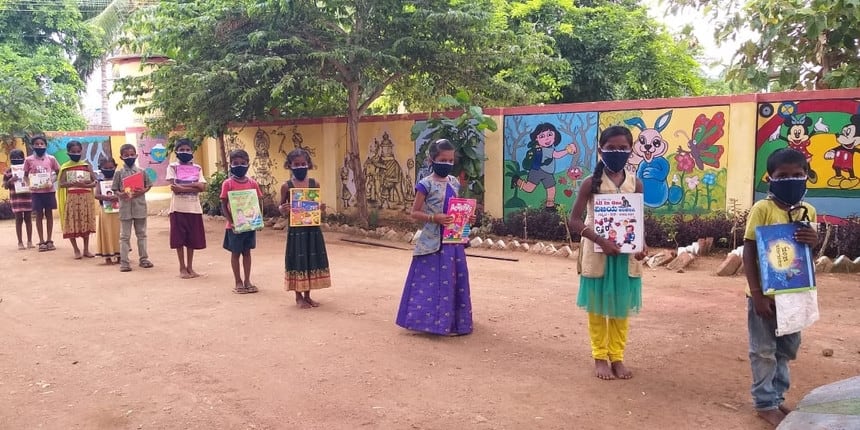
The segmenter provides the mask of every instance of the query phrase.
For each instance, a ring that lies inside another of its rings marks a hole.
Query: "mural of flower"
[[[581,168],[577,167],[573,167],[569,169],[568,168],[567,175],[570,179],[575,181],[581,178],[583,175]]]
[[[699,183],[699,177],[697,176],[693,176],[685,178],[686,184],[689,189],[692,190],[696,189]]]
[[[568,184],[567,183],[567,181],[565,177],[562,177],[558,179],[558,183],[564,185]]]
[[[676,161],[678,170],[683,172],[688,173],[692,172],[695,166],[695,161],[692,156],[689,152],[679,152],[675,156]]]
[[[702,183],[709,187],[714,185],[716,182],[716,174],[709,172],[704,175],[702,179]]]

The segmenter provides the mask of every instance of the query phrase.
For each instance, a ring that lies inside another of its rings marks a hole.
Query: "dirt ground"
[[[475,334],[454,338],[430,337],[402,330],[393,324],[411,252],[346,243],[339,234],[326,234],[335,287],[315,293],[321,308],[300,311],[283,288],[284,232],[267,230],[259,236],[252,269],[260,294],[235,296],[227,253],[221,249],[222,223],[207,220],[209,248],[197,254],[196,267],[207,276],[194,280],[179,280],[175,254],[168,249],[167,218],[153,217],[149,226],[149,252],[156,268],[124,274],[95,260],[74,261],[69,243],[58,240],[57,252],[15,251],[14,226],[9,220],[0,224],[0,429],[291,429],[617,429],[765,429],[750,407],[743,279],[713,277],[718,258],[700,259],[683,275],[662,269],[645,273],[643,312],[632,319],[627,361],[636,376],[630,381],[601,381],[593,377],[584,312],[575,306],[577,282],[573,260],[506,253],[496,255],[519,258],[518,262],[470,258]],[[791,406],[813,387],[860,374],[860,275],[820,275],[821,320],[805,332],[799,359],[792,365]],[[833,349],[833,357],[822,356],[825,348]]]

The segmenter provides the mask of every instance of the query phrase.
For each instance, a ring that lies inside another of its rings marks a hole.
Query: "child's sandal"
[[[238,286],[233,288],[233,292],[237,294],[247,294],[251,292],[244,286],[240,287],[238,287]]]
[[[53,241],[46,241],[45,243],[47,252],[48,251],[52,251],[57,249],[56,248]]]
[[[40,242],[38,245],[38,252],[43,252],[48,251],[47,244],[44,242]]]

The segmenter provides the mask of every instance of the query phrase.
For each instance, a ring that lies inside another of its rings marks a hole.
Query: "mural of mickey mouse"
[[[836,136],[839,146],[829,150],[825,153],[824,158],[828,160],[833,160],[832,168],[833,168],[835,175],[828,180],[828,186],[833,187],[838,187],[842,189],[850,189],[860,185],[860,178],[856,177],[854,169],[854,154],[860,152],[860,114],[855,114],[850,117],[849,123],[842,128],[841,133],[837,133]]]
[[[808,163],[811,160],[812,156],[808,149],[810,142],[810,136],[815,133],[811,129],[813,122],[811,118],[804,114],[799,114],[795,115],[786,115],[784,118],[784,125],[788,129],[786,137],[782,138],[786,141],[789,147],[802,153],[806,158]],[[808,181],[813,184],[817,183],[818,179],[818,175],[814,170],[810,169],[808,175]]]

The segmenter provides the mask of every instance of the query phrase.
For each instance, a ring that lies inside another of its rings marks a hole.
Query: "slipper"
[[[148,260],[142,260],[139,265],[140,267],[145,268],[150,268],[154,267],[153,263],[152,263]]]
[[[38,245],[38,252],[43,252],[48,251],[47,244],[44,242],[40,242]]]
[[[237,294],[247,294],[251,292],[245,287],[243,286],[241,287],[235,286],[232,291]]]
[[[120,272],[130,272],[132,271],[131,267],[126,266],[122,266],[121,268],[120,266]]]
[[[246,289],[248,293],[256,293],[259,291],[257,287],[254,285],[249,285],[244,288]]]
[[[47,252],[48,251],[52,251],[57,249],[56,248],[53,241],[46,241],[45,243]]]

